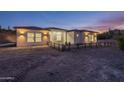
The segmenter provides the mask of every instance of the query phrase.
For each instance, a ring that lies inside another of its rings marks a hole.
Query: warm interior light
[[[85,36],[85,43],[88,43],[88,38],[89,37]]]
[[[89,40],[90,42],[94,42],[94,36],[95,35],[91,34],[89,36],[88,34]]]
[[[93,43],[94,39],[94,35],[91,35],[91,40]]]
[[[62,37],[62,33],[60,32],[56,32],[56,39],[57,41],[61,41]]]
[[[34,38],[35,34],[33,33],[27,33],[27,42],[34,42]]]
[[[62,32],[53,32],[53,37],[54,41],[61,41],[62,39]]]

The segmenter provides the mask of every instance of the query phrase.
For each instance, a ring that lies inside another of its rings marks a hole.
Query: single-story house
[[[22,46],[33,46],[44,45],[48,43],[49,42],[56,42],[60,43],[65,44],[66,41],[67,43],[70,42],[71,44],[84,43],[88,43],[92,42],[93,43],[97,42],[97,34],[98,32],[91,31],[85,30],[76,30],[78,29],[69,30],[58,28],[53,27],[45,28],[30,26],[20,26],[16,27],[13,27],[16,29],[17,35],[16,34],[17,38],[17,46],[21,47]]]

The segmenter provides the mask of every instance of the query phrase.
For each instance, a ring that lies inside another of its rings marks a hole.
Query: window
[[[88,43],[89,42],[88,37],[89,36],[85,36],[85,43]]]
[[[94,35],[91,35],[91,40],[93,43],[94,39]]]
[[[42,33],[27,33],[27,42],[31,43],[34,42],[41,42],[42,37],[41,34]]]
[[[61,32],[56,32],[56,39],[57,41],[61,41]]]
[[[36,33],[35,36],[35,42],[41,42],[41,33]]]
[[[60,32],[53,32],[53,40],[56,41],[61,41],[62,39],[62,33]]]
[[[94,41],[94,35],[89,35],[89,41],[92,42]]]
[[[34,42],[34,33],[27,33],[27,42]]]

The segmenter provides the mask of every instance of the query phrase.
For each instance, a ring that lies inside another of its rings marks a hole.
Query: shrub
[[[119,39],[118,37],[118,44],[120,49],[124,51],[124,37],[120,37]]]

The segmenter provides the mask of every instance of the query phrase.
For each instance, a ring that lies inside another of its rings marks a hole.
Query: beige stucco
[[[84,43],[96,43],[97,41],[97,33],[95,32],[89,32],[85,31],[87,32],[83,31],[71,31],[73,32],[69,32],[68,35],[68,36],[72,36],[70,37],[72,38],[68,37],[69,40],[67,40],[73,44]],[[92,37],[92,38],[91,39],[91,37]],[[87,39],[87,40],[86,41],[86,39]]]
[[[97,42],[97,33],[93,32],[77,31],[66,31],[62,29],[58,29],[42,30],[38,30],[22,29],[16,29],[17,31],[17,46],[21,46],[19,47],[26,46],[35,46],[47,44],[47,42],[58,42],[64,44],[65,44],[66,41],[67,43],[70,42],[71,44],[84,43],[92,43],[90,42],[94,43]],[[42,38],[41,42],[27,42],[27,33],[41,33]],[[58,31],[60,36],[61,35],[60,37],[61,39],[57,41],[55,38],[57,37],[57,35]]]
[[[74,32],[67,32],[67,42],[71,42],[69,43],[74,44]]]
[[[95,43],[97,42],[97,33],[93,32],[83,32],[83,39],[85,43],[92,43],[90,42]],[[90,38],[91,37],[93,38]],[[86,41],[86,39],[87,39],[87,40]]]
[[[49,31],[50,37],[50,42],[58,42],[64,44],[66,41],[66,31],[62,30],[54,29],[50,29],[50,33]],[[61,40],[58,41],[55,39],[56,35],[58,32],[61,34]]]
[[[46,44],[46,43],[49,39],[49,32],[46,30],[36,30],[22,29],[16,29],[17,33],[16,36],[17,34],[17,46],[21,47],[24,46],[30,46],[41,45]],[[43,42],[32,42],[34,43],[30,42],[27,42],[27,33],[41,33],[42,35],[42,40],[41,41]],[[47,40],[44,39],[44,37],[47,37]],[[45,34],[46,34],[46,35],[45,36]]]

